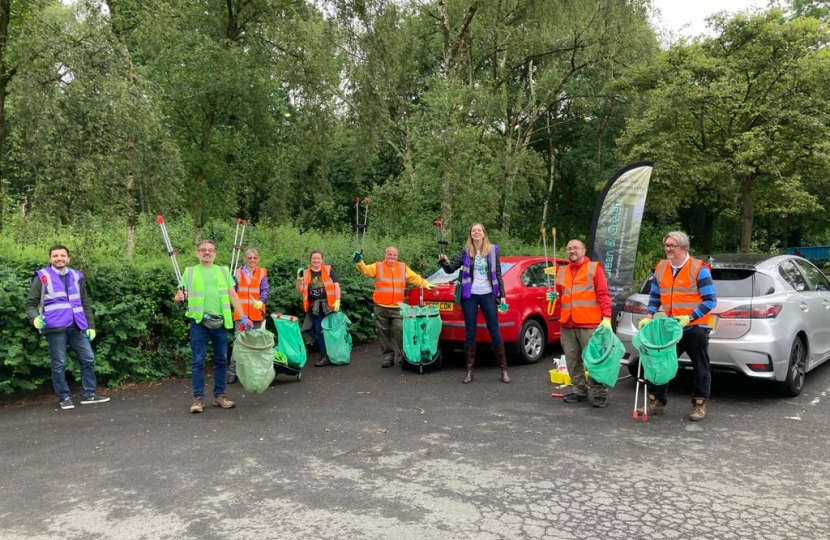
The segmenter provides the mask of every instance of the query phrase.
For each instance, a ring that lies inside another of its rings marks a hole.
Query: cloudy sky
[[[653,0],[653,5],[661,10],[662,15],[659,19],[655,19],[655,23],[667,30],[687,36],[695,36],[706,31],[704,18],[718,11],[726,11],[731,13],[744,10],[748,8],[766,8],[769,0]],[[684,29],[684,25],[689,25]]]

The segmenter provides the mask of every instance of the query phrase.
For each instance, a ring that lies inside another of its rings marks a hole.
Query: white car
[[[794,255],[739,254],[715,256],[708,258],[719,302],[714,310],[714,327],[710,334],[709,353],[712,370],[740,373],[752,378],[775,381],[784,396],[797,396],[802,391],[805,374],[830,358],[830,280],[811,262]],[[626,352],[621,362],[636,377],[640,353],[632,346],[632,338],[638,330],[638,324],[645,315],[648,302],[651,276],[637,294],[629,296],[619,317],[616,333],[625,346]],[[684,354],[679,360],[681,367],[692,368],[689,359]]]

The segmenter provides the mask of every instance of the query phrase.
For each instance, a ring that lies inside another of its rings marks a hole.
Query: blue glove
[[[546,298],[548,302],[553,302],[557,300],[559,296],[557,292],[553,291],[548,291],[546,294]]]
[[[244,330],[248,330],[253,328],[253,322],[246,316],[242,316],[241,321],[241,325],[240,325]]]
[[[361,252],[356,250],[353,254],[353,261],[356,265],[357,264],[363,260],[363,256]]]
[[[85,335],[89,342],[91,342],[95,339],[96,335],[96,331],[93,329],[88,329],[85,331]]]
[[[499,313],[503,314],[507,313],[509,305],[505,302],[503,302],[498,305],[497,309]]]
[[[45,317],[41,315],[41,316],[36,317],[33,322],[33,325],[36,329],[41,330],[45,327]]]

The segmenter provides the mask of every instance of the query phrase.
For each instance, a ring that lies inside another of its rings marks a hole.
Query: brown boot
[[[497,361],[501,371],[501,381],[504,383],[510,383],[511,380],[507,372],[507,363],[505,347],[503,344],[501,345],[494,346],[494,349]]]
[[[692,404],[689,416],[689,420],[694,421],[699,421],[705,418],[706,414],[706,398],[700,397],[692,397]]]
[[[476,347],[465,347],[466,363],[466,374],[461,383],[466,384],[473,382],[473,374],[472,374],[475,363]]]

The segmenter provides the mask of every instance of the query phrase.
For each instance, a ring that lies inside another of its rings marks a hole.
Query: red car
[[[545,274],[546,262],[543,256],[505,256],[500,259],[507,300],[509,308],[506,314],[499,314],[499,324],[504,343],[515,357],[525,363],[534,363],[540,360],[547,344],[558,342],[560,338],[560,311],[558,303],[549,306],[545,296],[549,285],[553,289],[554,277]],[[463,349],[465,336],[464,322],[461,307],[454,304],[455,290],[460,271],[448,275],[441,268],[427,279],[436,286],[430,291],[423,290],[425,304],[438,304],[443,324],[439,344],[444,356],[457,349]],[[480,344],[490,344],[491,340],[482,315],[478,313],[476,342]],[[408,302],[412,305],[419,305],[421,290],[416,287],[408,292]],[[557,267],[567,265],[567,260],[556,259]],[[548,266],[554,263],[554,259],[549,259]]]

